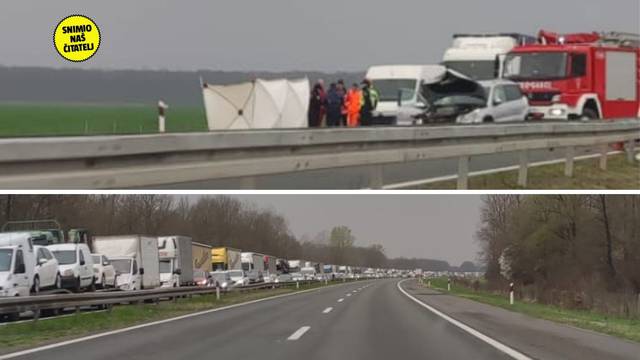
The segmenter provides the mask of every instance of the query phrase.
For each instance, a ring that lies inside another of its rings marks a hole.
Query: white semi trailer
[[[194,285],[192,261],[192,238],[184,236],[168,236],[166,237],[158,237],[159,266],[160,270],[160,278],[162,287],[177,287]]]

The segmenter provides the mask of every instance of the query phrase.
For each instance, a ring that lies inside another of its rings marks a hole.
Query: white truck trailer
[[[158,237],[158,243],[160,278],[162,287],[172,287],[189,286],[194,285],[192,262],[192,238],[184,236],[168,236],[166,237]]]
[[[262,282],[264,279],[264,255],[262,254],[250,252],[243,252],[241,255],[242,270],[246,273],[248,278],[251,283]]]
[[[160,280],[158,243],[157,238],[153,237],[138,235],[125,235],[121,236],[95,236],[92,242],[93,252],[105,255],[109,258],[116,271],[116,287],[122,290],[132,290],[151,289],[160,287]]]

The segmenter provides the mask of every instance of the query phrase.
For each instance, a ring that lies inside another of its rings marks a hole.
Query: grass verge
[[[546,190],[557,189],[588,189],[592,190],[603,189],[640,189],[640,165],[637,161],[633,164],[627,163],[625,155],[621,154],[608,157],[608,171],[599,170],[599,158],[576,161],[574,165],[574,178],[568,178],[564,176],[564,163],[529,168],[527,189],[542,189]],[[469,189],[476,189],[480,190],[489,189],[493,190],[506,189],[523,189],[517,185],[518,171],[510,171],[501,173],[469,177]],[[457,181],[445,181],[424,185],[421,189],[456,189]]]
[[[177,302],[169,301],[163,301],[156,304],[146,304],[114,306],[111,312],[89,312],[67,317],[31,322],[25,322],[0,326],[0,354],[11,352],[98,333],[183,315],[264,298],[277,295],[292,293],[324,286],[322,282],[308,285],[301,284],[299,291],[292,287],[244,292],[233,292],[222,295],[219,301],[212,295],[195,296],[191,298],[178,299]]]
[[[116,134],[141,134],[158,133],[157,107],[145,105],[100,105],[12,104],[0,104],[0,137],[55,136],[97,135]],[[207,131],[207,125],[203,108],[193,107],[172,107],[167,110],[166,119],[166,132],[180,132]]]
[[[450,294],[475,301],[502,308],[508,310],[525,314],[529,316],[548,320],[581,328],[595,331],[638,342],[640,342],[640,320],[636,320],[609,316],[602,314],[588,311],[563,309],[555,306],[517,301],[511,306],[507,297],[483,291],[474,291],[466,287],[454,284],[453,282]],[[431,287],[446,293],[447,283],[446,277],[445,278],[431,279]]]

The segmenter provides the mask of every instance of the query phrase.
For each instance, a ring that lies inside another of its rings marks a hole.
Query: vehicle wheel
[[[101,278],[101,285],[100,285],[102,289],[106,289],[107,285],[106,287],[106,279],[104,273]]]
[[[92,277],[92,281],[89,288],[89,291],[94,292],[96,291],[96,281],[95,277]]]
[[[56,276],[55,285],[55,289],[61,289],[62,287],[61,277],[59,273]]]
[[[483,123],[493,123],[494,121],[495,120],[491,117],[486,117],[483,119]]]
[[[38,276],[37,275],[34,279],[34,283],[32,287],[31,292],[34,295],[38,295],[40,291],[40,281]]]
[[[584,109],[582,114],[580,115],[579,120],[584,121],[588,121],[598,119],[599,116],[598,116],[597,112],[591,109],[587,108],[588,109]]]
[[[20,314],[18,313],[11,313],[6,316],[8,321],[12,322],[14,321],[18,321],[20,318]]]

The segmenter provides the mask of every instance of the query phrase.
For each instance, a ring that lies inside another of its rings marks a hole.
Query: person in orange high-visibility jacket
[[[358,84],[353,84],[352,88],[347,92],[345,99],[345,106],[347,114],[347,127],[358,127],[360,124],[360,115],[362,104],[362,91],[359,89]]]

